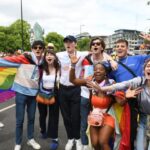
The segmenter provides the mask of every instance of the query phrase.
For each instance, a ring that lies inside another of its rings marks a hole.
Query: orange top
[[[92,95],[92,97],[91,101],[93,106],[97,108],[105,109],[108,108],[111,102],[111,98],[109,96],[99,97],[95,95]]]

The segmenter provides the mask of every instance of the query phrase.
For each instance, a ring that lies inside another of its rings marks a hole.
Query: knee
[[[99,144],[101,148],[104,148],[109,145],[108,142],[109,141],[101,140],[103,139],[99,140]]]

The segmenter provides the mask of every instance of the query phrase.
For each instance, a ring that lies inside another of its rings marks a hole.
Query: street
[[[0,120],[5,126],[4,128],[0,129],[0,150],[12,150],[14,149],[15,141],[15,100],[13,99],[6,102],[0,104]],[[49,147],[50,139],[42,139],[38,136],[40,136],[39,128],[38,115],[38,108],[36,112],[35,125],[35,137],[36,141],[38,141],[41,146],[41,150],[49,150]],[[67,141],[66,137],[66,133],[61,115],[60,114],[59,129],[59,146],[58,150],[64,150],[65,145]],[[24,126],[23,137],[22,146],[22,150],[31,150],[33,149],[26,144],[27,140],[26,131],[27,126],[26,115],[25,117]]]

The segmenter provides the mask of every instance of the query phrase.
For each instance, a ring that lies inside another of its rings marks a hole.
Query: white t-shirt
[[[71,66],[71,62],[67,51],[63,51],[65,52],[60,52],[56,53],[57,56],[61,64],[61,72],[60,83],[66,86],[74,85],[69,81],[69,75]],[[82,62],[86,55],[87,57],[88,53],[87,51],[85,52],[83,52],[77,51],[76,54],[79,59],[78,63],[76,65],[76,69],[75,73],[77,78],[79,78],[81,70],[82,70]]]

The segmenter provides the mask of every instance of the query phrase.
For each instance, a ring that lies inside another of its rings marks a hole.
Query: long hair
[[[55,70],[56,68],[56,74],[58,70],[59,72],[60,68],[60,64],[59,60],[54,51],[50,50],[51,49],[46,49],[44,53],[44,58],[43,69],[46,73],[47,75],[50,74],[48,67],[48,65],[46,61],[45,60],[47,53],[48,53],[52,54],[55,58],[54,61],[54,65],[53,63]]]

